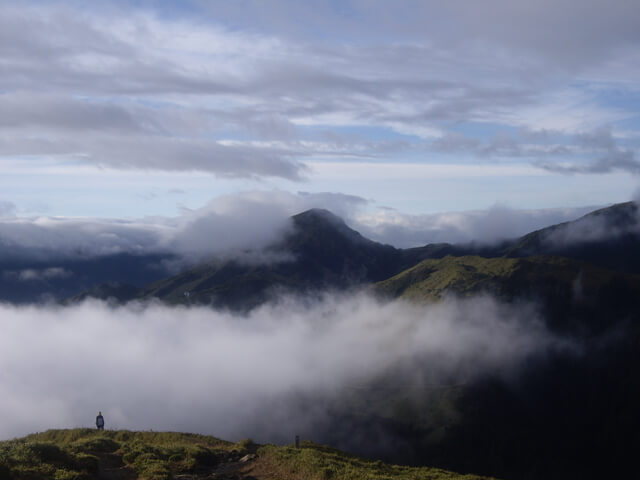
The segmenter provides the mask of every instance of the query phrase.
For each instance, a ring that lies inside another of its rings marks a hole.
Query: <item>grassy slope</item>
[[[288,478],[297,478],[307,480],[341,479],[346,480],[385,480],[390,479],[405,480],[480,480],[489,478],[472,475],[464,475],[444,470],[425,467],[420,468],[386,464],[380,461],[373,461],[354,456],[326,446],[318,445],[308,442],[303,442],[300,448],[268,446],[261,447],[259,451],[260,456],[282,468]]]
[[[509,299],[517,296],[544,293],[564,294],[569,296],[581,294],[587,295],[618,281],[622,281],[640,293],[640,276],[614,272],[577,260],[551,256],[538,256],[522,258],[487,258],[476,256],[453,257],[448,256],[442,259],[433,259],[425,260],[413,267],[376,285],[376,291],[391,297],[398,297],[420,301],[439,299],[449,292],[464,296],[487,292]]]
[[[256,451],[257,447],[249,440],[233,443],[202,435],[167,432],[98,431],[88,429],[52,430],[9,441],[0,442],[0,480],[89,480],[105,476],[100,465],[108,459],[122,460],[124,464],[117,478],[140,478],[158,480],[170,479],[180,475],[187,475],[191,478],[206,478],[222,466],[228,466],[222,472],[232,478],[233,468],[239,468],[236,462],[245,454]],[[420,479],[447,480],[462,479],[469,480],[487,478],[470,475],[462,475],[443,470],[423,467],[417,468],[390,465],[353,456],[328,447],[303,442],[299,449],[269,445],[257,448],[256,478],[280,478],[308,480],[343,479],[347,480],[374,479]],[[278,475],[264,474],[266,465],[268,471]],[[225,474],[217,473],[217,478],[225,478]]]
[[[74,429],[70,430],[51,430],[10,441],[0,442],[0,478],[19,480],[87,480],[99,477],[99,463],[107,456],[116,454],[124,463],[132,479],[136,477],[159,480],[167,479],[178,473],[195,472],[230,455],[238,456],[246,452],[246,444],[235,444],[206,436],[190,434],[122,431],[99,431],[90,429]]]
[[[640,275],[605,269],[580,260],[554,256],[537,256],[521,258],[487,258],[475,256],[466,256],[426,260],[399,274],[374,286],[374,291],[387,298],[401,298],[413,301],[426,302],[440,299],[449,294],[465,297],[488,293],[504,302],[531,302],[540,312],[547,326],[556,333],[567,334],[575,338],[592,338],[612,331],[619,325],[632,318],[637,310],[636,299],[640,297]]]

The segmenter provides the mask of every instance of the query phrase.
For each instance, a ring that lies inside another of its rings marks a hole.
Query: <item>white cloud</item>
[[[564,247],[583,243],[596,242],[608,239],[615,239],[627,236],[640,234],[640,209],[637,204],[628,208],[619,208],[614,214],[606,215],[597,214],[587,215],[567,225],[562,225],[548,233],[542,240],[550,247]]]
[[[537,229],[576,219],[597,207],[534,209],[515,209],[499,204],[484,210],[414,215],[391,209],[375,207],[373,203],[361,197],[337,193],[299,192],[295,194],[277,191],[252,191],[218,197],[202,207],[194,210],[184,209],[178,217],[150,217],[126,220],[89,218],[27,217],[8,217],[0,220],[0,239],[4,256],[26,255],[41,258],[66,258],[124,253],[138,254],[171,253],[181,257],[187,264],[204,260],[214,256],[229,258],[243,258],[248,261],[275,261],[283,258],[263,255],[262,249],[275,243],[292,229],[291,216],[312,208],[328,209],[345,220],[349,226],[369,238],[401,248],[406,248],[441,242],[456,243],[490,243],[523,235]]]
[[[410,215],[392,210],[380,210],[372,214],[362,214],[355,217],[360,232],[372,239],[402,247],[414,247],[434,243],[463,243],[476,242],[482,244],[488,244],[507,239],[516,238],[535,230],[555,224],[574,220],[593,210],[593,207],[540,209],[534,210],[519,210],[500,205],[496,205],[486,210],[459,212],[448,212],[426,215]]]
[[[537,168],[528,165],[498,164],[457,164],[433,163],[381,162],[372,163],[360,162],[354,162],[342,163],[315,161],[309,164],[313,172],[322,179],[377,180],[390,179],[388,180],[425,179],[468,178],[499,177],[513,177],[533,175],[546,175]]]
[[[311,395],[317,400],[339,396],[345,387],[375,378],[397,368],[416,379],[439,379],[453,383],[470,381],[480,374],[507,374],[517,368],[521,361],[557,344],[532,309],[507,307],[487,298],[422,306],[398,302],[381,304],[363,295],[349,298],[331,297],[315,302],[282,299],[279,303],[267,305],[242,318],[204,308],[171,308],[157,305],[111,308],[102,303],[88,302],[73,307],[59,308],[0,306],[3,334],[0,338],[0,363],[5,366],[0,374],[0,439],[56,427],[90,426],[97,410],[104,412],[108,428],[168,430],[204,432],[231,439],[250,436],[263,441],[289,435],[292,423],[301,428],[314,422],[312,411],[283,425],[280,419],[294,412],[288,407],[301,395]],[[265,419],[264,407],[274,408]]]
[[[301,192],[294,194],[281,191],[252,191],[231,195],[218,197],[203,207],[194,210],[184,209],[179,217],[151,217],[129,220],[86,218],[36,217],[11,217],[0,219],[0,242],[4,247],[0,255],[8,256],[23,255],[42,257],[75,257],[103,255],[122,253],[143,254],[164,252],[178,255],[189,261],[200,261],[213,256],[238,257],[269,260],[258,255],[261,249],[274,243],[292,228],[290,216],[312,208],[327,208],[339,215],[347,217],[367,202],[363,198],[337,193],[315,193]]]
[[[601,83],[605,65],[618,65],[616,76],[637,43],[633,34],[640,27],[627,3],[590,1],[578,5],[568,0],[523,8],[498,0],[471,6],[457,2],[412,2],[400,10],[378,2],[372,9],[354,1],[349,7],[364,24],[343,18],[322,1],[303,6],[280,1],[267,11],[253,1],[241,8],[201,5],[201,16],[178,15],[171,19],[157,14],[152,3],[138,9],[100,8],[72,8],[62,3],[0,6],[0,53],[5,73],[0,80],[0,107],[14,112],[0,120],[4,132],[0,137],[0,155],[12,157],[39,154],[125,169],[206,171],[221,176],[252,178],[278,177],[297,181],[309,173],[300,159],[355,156],[376,157],[382,154],[378,134],[367,134],[340,148],[326,142],[301,143],[302,126],[316,125],[337,132],[343,127],[366,127],[409,135],[414,143],[427,147],[430,140],[451,134],[455,124],[475,122],[532,128],[557,128],[567,132],[585,131],[629,116],[629,108],[603,106],[575,78],[587,84],[596,72]],[[321,42],[310,32],[330,25],[335,41]],[[401,142],[387,142],[384,156],[402,153],[407,146]],[[540,36],[538,25],[562,25]],[[616,75],[605,78],[615,87]]]

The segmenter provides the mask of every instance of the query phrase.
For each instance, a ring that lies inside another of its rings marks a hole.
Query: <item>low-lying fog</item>
[[[483,374],[513,375],[522,361],[559,344],[544,328],[533,306],[506,306],[488,297],[463,300],[449,299],[437,304],[419,306],[398,301],[383,304],[364,294],[346,296],[328,295],[319,300],[285,298],[261,308],[244,317],[203,307],[169,307],[158,304],[115,307],[94,300],[72,307],[28,307],[0,306],[2,329],[0,340],[0,439],[5,439],[51,428],[91,427],[99,409],[104,413],[107,428],[168,430],[201,432],[232,440],[248,437],[263,441],[291,438],[296,431],[322,419],[321,399],[339,396],[342,391],[388,372],[393,368],[407,368],[415,382],[425,378],[443,382],[464,382]],[[319,400],[313,413],[289,408],[289,402],[303,394]]]

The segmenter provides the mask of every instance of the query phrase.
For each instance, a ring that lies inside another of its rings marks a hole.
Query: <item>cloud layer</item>
[[[409,215],[391,210],[381,210],[375,213],[358,217],[361,232],[365,235],[383,242],[406,248],[424,245],[431,243],[468,243],[491,244],[502,240],[516,238],[541,228],[560,223],[574,220],[595,209],[593,207],[526,210],[517,210],[504,206],[496,205],[486,210],[459,212],[446,212],[428,215]]]
[[[184,209],[178,217],[152,217],[128,220],[91,218],[27,217],[6,217],[0,220],[0,257],[11,258],[18,256],[41,258],[68,258],[126,253],[137,254],[171,253],[191,261],[198,261],[214,256],[246,256],[248,251],[257,252],[274,243],[292,229],[291,216],[311,208],[327,208],[348,219],[357,208],[367,203],[364,199],[349,195],[329,193],[304,193],[292,194],[279,191],[254,191],[218,197],[203,207],[195,210]]]
[[[138,7],[110,5],[88,9],[71,1],[0,6],[1,111],[12,111],[1,119],[0,157],[43,158],[128,169],[208,172],[227,177],[300,179],[311,174],[306,161],[330,157],[340,159],[412,158],[421,160],[449,154],[475,155],[491,163],[506,158],[523,160],[558,173],[600,173],[620,170],[638,174],[636,115],[631,102],[609,100],[610,86],[632,101],[638,95],[635,89],[639,22],[633,5],[624,1],[544,1],[522,8],[504,0],[493,0],[476,6],[461,2],[405,2],[405,8],[395,8],[378,1],[374,6],[355,0],[338,9],[330,2],[275,2],[267,11],[258,1],[212,7],[206,2],[188,2],[167,12],[155,2],[141,2]],[[579,140],[616,124],[614,144],[604,150]]]
[[[263,248],[273,244],[292,230],[291,216],[312,208],[325,208],[344,218],[348,225],[371,239],[401,248],[412,247],[441,242],[460,243],[470,242],[491,243],[507,238],[513,238],[552,224],[573,220],[594,209],[583,208],[528,210],[516,210],[501,206],[495,206],[487,210],[443,213],[430,215],[409,215],[393,210],[376,208],[367,200],[356,196],[334,193],[290,193],[279,191],[254,191],[218,197],[200,209],[184,209],[178,217],[153,217],[126,220],[108,219],[42,217],[35,218],[14,216],[0,219],[0,259],[23,257],[38,259],[88,257],[122,253],[141,254],[166,253],[177,255],[192,263],[212,257],[242,257],[256,261],[269,260],[258,255]]]
[[[315,418],[292,419],[288,409],[298,397],[311,395],[319,401],[340,395],[344,388],[379,378],[393,369],[408,367],[414,381],[466,382],[485,374],[509,375],[525,359],[557,344],[546,331],[531,307],[511,308],[486,298],[462,301],[450,300],[436,305],[418,306],[398,302],[381,304],[363,295],[348,298],[330,297],[312,302],[287,298],[254,311],[246,318],[204,308],[173,308],[157,305],[112,308],[100,302],[87,302],[73,307],[59,308],[0,306],[3,335],[0,339],[0,416],[4,419],[0,431],[0,439],[54,427],[90,426],[97,410],[103,410],[109,428],[200,431],[232,439],[251,436],[261,441],[288,436],[292,424],[305,429]],[[265,405],[276,408],[265,418]],[[289,416],[286,425],[279,421]]]

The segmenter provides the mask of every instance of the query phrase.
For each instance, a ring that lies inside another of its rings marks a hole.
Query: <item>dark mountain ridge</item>
[[[574,221],[562,223],[532,232],[516,240],[509,242],[498,252],[500,256],[519,257],[542,254],[562,256],[582,260],[609,268],[634,273],[640,273],[640,210],[636,202],[627,202],[594,211]]]
[[[550,255],[567,257],[588,262],[608,268],[633,273],[640,273],[640,208],[636,202],[625,202],[591,212],[575,220],[549,226],[529,233],[518,238],[505,240],[492,244],[480,244],[473,242],[466,244],[452,244],[448,243],[430,244],[403,250],[410,260],[417,258],[420,260],[442,258],[448,255],[457,256],[475,255],[485,257],[501,257],[518,258],[537,255]]]
[[[407,261],[401,250],[369,240],[347,226],[342,219],[325,210],[313,209],[292,217],[293,231],[279,242],[266,250],[265,254],[277,260],[264,263],[254,263],[240,259],[228,261],[212,261],[192,268],[180,274],[142,288],[136,298],[142,299],[159,298],[170,303],[208,304],[240,310],[248,310],[264,302],[279,292],[307,293],[328,289],[343,289],[382,280],[397,273],[413,261]]]
[[[430,244],[423,247],[399,249],[370,240],[346,225],[345,221],[326,210],[314,209],[292,216],[293,230],[280,241],[263,252],[267,260],[257,262],[251,259],[213,260],[143,287],[136,292],[131,289],[102,287],[82,294],[75,299],[82,299],[91,296],[105,298],[112,296],[121,301],[157,298],[172,304],[203,304],[246,311],[265,302],[276,294],[287,292],[298,294],[324,290],[342,290],[386,280],[426,259],[441,259],[447,256],[459,257],[472,255],[487,258],[521,258],[537,255],[563,257],[629,273],[640,273],[640,224],[637,204],[629,202],[593,212],[575,221],[551,226],[494,246],[438,244]],[[516,285],[527,284],[525,280]]]

